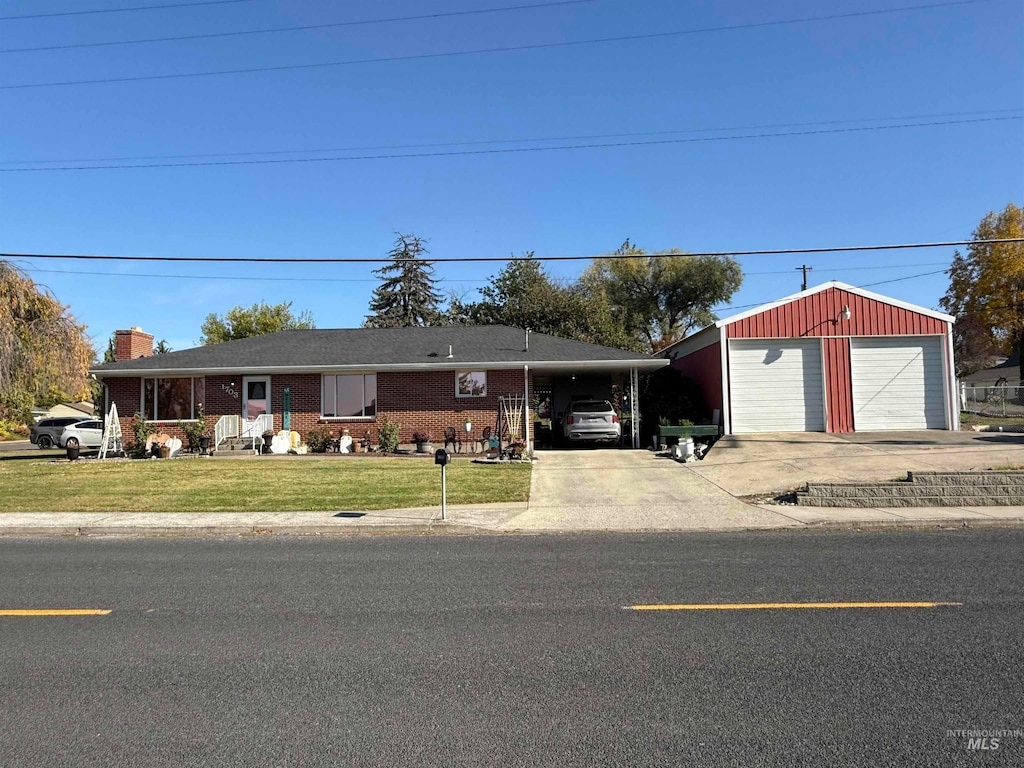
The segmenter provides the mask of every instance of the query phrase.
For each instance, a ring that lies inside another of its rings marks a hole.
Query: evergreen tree
[[[439,308],[440,298],[435,289],[436,280],[433,276],[433,268],[430,263],[422,259],[422,255],[428,252],[422,239],[417,236],[399,233],[389,257],[391,262],[373,272],[382,282],[374,291],[368,308],[375,314],[367,316],[364,326],[370,328],[385,328],[434,325],[442,320]]]

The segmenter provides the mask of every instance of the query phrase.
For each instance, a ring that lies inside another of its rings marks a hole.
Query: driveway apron
[[[797,523],[783,515],[741,502],[712,482],[694,473],[689,466],[644,450],[582,449],[539,452],[533,468],[530,503],[526,511],[513,517],[500,527],[505,530],[669,530],[776,527]]]

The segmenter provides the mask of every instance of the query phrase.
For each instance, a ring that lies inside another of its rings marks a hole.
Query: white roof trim
[[[710,325],[662,349],[658,354],[674,359],[685,356],[711,345],[720,340],[718,334],[710,333],[716,326]],[[676,350],[679,354],[673,354]]]
[[[446,363],[415,363],[368,365],[323,365],[277,366],[256,365],[244,366],[144,369],[90,370],[99,378],[127,378],[165,376],[192,376],[230,374],[320,373],[416,371],[429,370],[521,370],[525,364],[533,371],[544,369],[598,370],[636,368],[642,370],[655,370],[669,365],[669,360],[662,358],[577,361],[559,361],[477,362],[469,361]]]
[[[872,300],[891,305],[946,322],[951,324],[955,320],[953,316],[859,288],[839,281],[830,281],[825,283],[722,319],[715,322],[714,327],[721,327],[791,302],[820,292],[830,288],[837,288],[863,297]]]

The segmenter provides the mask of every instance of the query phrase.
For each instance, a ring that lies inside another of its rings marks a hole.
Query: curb
[[[148,526],[18,526],[0,528],[0,537],[87,537],[112,536],[202,538],[208,536],[241,537],[274,536],[359,537],[393,535],[415,536],[476,535],[493,533],[486,529],[479,529],[468,526],[439,523],[427,526],[354,526],[350,527],[328,526],[198,526],[194,527]]]
[[[824,520],[804,524],[802,530],[881,530],[894,528],[923,530],[946,529],[954,530],[977,528],[1017,528],[1024,527],[1024,518],[994,518],[990,519],[972,518],[929,518],[912,520],[894,520],[836,521]]]
[[[1024,518],[987,519],[965,518],[932,518],[913,520],[820,521],[797,525],[744,528],[642,529],[627,530],[613,529],[564,530],[558,529],[500,530],[444,523],[427,526],[364,526],[340,528],[336,526],[219,526],[193,527],[87,526],[76,527],[32,526],[0,528],[0,537],[101,537],[105,536],[170,538],[299,536],[344,538],[396,536],[503,536],[605,534],[673,534],[744,533],[790,531],[864,531],[898,529],[915,530],[957,530],[983,528],[1024,528]]]

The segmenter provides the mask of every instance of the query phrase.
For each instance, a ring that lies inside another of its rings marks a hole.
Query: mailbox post
[[[441,519],[446,520],[446,466],[451,460],[450,454],[444,449],[438,449],[435,453],[434,459],[436,465],[440,465],[441,469]]]

